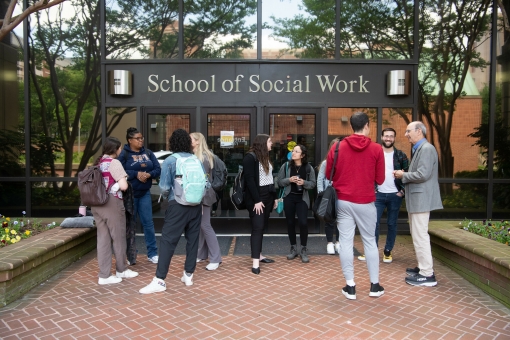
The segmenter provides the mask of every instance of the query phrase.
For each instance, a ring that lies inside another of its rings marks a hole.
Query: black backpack
[[[332,184],[325,189],[325,190],[318,194],[313,206],[312,209],[316,216],[321,220],[327,223],[334,223],[336,220],[336,209],[337,195],[335,190]],[[340,142],[337,142],[335,150],[335,154],[332,168],[329,180],[332,181],[335,170]]]
[[[94,165],[78,173],[78,185],[80,193],[80,197],[82,205],[91,206],[100,206],[106,204],[109,198],[102,174],[98,165]]]
[[[231,200],[236,210],[242,210],[246,209],[245,190],[245,184],[243,168],[244,167],[240,166],[239,171],[234,180],[231,196]],[[255,153],[249,152],[253,157],[257,160]]]
[[[218,156],[214,155],[214,166],[212,174],[212,178],[211,185],[214,191],[218,192],[222,192],[226,184],[228,174],[225,163],[221,160]]]

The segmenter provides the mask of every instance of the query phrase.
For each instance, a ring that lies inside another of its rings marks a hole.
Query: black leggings
[[[339,233],[338,231],[336,222],[332,222],[334,223],[325,223],[325,230],[327,241],[328,242],[335,242],[333,241],[334,237],[334,233],[336,235],[335,240],[337,243],[339,240]]]
[[[296,245],[295,217],[297,212],[298,223],[300,231],[300,236],[301,246],[307,246],[308,230],[307,222],[308,208],[306,202],[302,200],[302,195],[300,195],[289,193],[284,199],[284,210],[286,218],[288,230],[288,234],[291,245]]]
[[[272,191],[275,188],[271,185],[266,185],[268,186],[259,187],[259,196],[264,205],[263,213],[259,215],[253,211],[249,211],[249,214],[252,226],[251,236],[250,240],[251,242],[251,257],[254,259],[259,259],[262,251],[262,245],[263,235],[264,229],[267,229],[269,221],[270,212],[274,204],[274,196]]]

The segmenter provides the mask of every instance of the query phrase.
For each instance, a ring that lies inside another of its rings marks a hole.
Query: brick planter
[[[432,247],[433,256],[461,275],[467,280],[481,289],[510,308],[510,246],[508,246],[461,229],[458,221],[454,222],[436,221],[431,221],[429,231]]]
[[[17,299],[28,291],[74,262],[87,253],[96,248],[96,228],[62,228],[58,227],[34,236],[12,245],[0,249],[0,306],[4,306]]]

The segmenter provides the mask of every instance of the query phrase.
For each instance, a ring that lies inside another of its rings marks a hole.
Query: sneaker
[[[118,277],[111,275],[113,276],[111,276],[107,278],[99,278],[98,283],[99,285],[103,285],[120,283],[122,280],[122,278]]]
[[[356,298],[355,286],[352,286],[346,285],[342,290],[343,295],[348,299],[353,300],[357,299]]]
[[[392,258],[391,251],[384,250],[383,258],[383,262],[386,263],[390,263],[392,262]]]
[[[335,253],[335,248],[333,244],[334,243],[328,243],[327,246],[327,254],[329,254],[334,255]]]
[[[139,273],[131,270],[129,269],[127,269],[123,272],[116,272],[116,277],[119,278],[133,278],[139,275]]]
[[[410,276],[414,276],[418,274],[419,274],[420,269],[417,267],[413,268],[406,268],[406,274]]]
[[[379,297],[383,295],[384,293],[384,288],[377,283],[371,283],[371,286],[369,296],[372,297]]]
[[[366,261],[366,258],[364,254],[359,256],[358,255],[358,260],[362,261]]]
[[[336,242],[334,245],[335,250],[338,255],[339,253],[339,242]]]
[[[198,263],[206,260],[197,258],[196,263]]]
[[[157,255],[156,255],[152,257],[148,257],[148,261],[153,263],[156,264],[157,264],[159,260],[159,256]]]
[[[215,270],[219,267],[220,263],[210,263],[206,266],[206,270],[213,271],[211,270]]]
[[[437,285],[437,281],[435,277],[435,275],[428,276],[424,276],[418,273],[417,275],[411,276],[406,277],[405,280],[406,283],[414,286],[425,286],[430,287],[435,286]]]
[[[165,281],[156,277],[154,277],[150,284],[143,288],[139,290],[139,293],[144,294],[149,294],[153,293],[162,292],[166,290],[166,286]]]
[[[186,286],[189,286],[193,285],[193,274],[190,275],[192,276],[188,276],[185,271],[183,271],[183,275],[181,279],[181,282],[185,283]]]

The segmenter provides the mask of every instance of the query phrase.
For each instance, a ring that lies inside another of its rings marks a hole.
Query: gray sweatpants
[[[208,257],[210,263],[218,263],[222,262],[221,252],[218,240],[210,221],[211,220],[210,216],[211,208],[212,207],[203,205],[203,212],[201,222],[201,227],[199,236],[198,251],[197,259],[207,259]]]
[[[337,200],[337,225],[339,232],[339,255],[344,276],[346,280],[354,280],[353,256],[353,243],[356,225],[358,226],[362,239],[371,283],[379,283],[379,255],[375,237],[375,231],[377,219],[377,215],[376,208],[374,203],[362,204],[358,204],[346,201]]]

